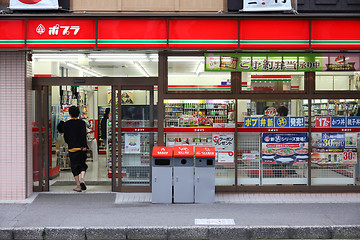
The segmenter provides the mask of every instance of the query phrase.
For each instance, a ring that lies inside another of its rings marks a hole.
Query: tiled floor
[[[360,203],[360,193],[350,193],[338,194],[334,193],[324,194],[300,193],[278,194],[270,194],[256,193],[252,194],[246,193],[217,193],[215,197],[215,203],[224,203],[247,204],[262,204],[267,203],[271,204],[282,203]],[[151,202],[151,193],[116,193],[116,204],[131,203],[142,203]]]

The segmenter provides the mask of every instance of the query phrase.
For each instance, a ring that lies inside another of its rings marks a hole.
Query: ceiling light
[[[102,75],[95,72],[91,70],[84,67],[81,67],[72,63],[67,62],[66,65],[73,68],[86,73],[93,76],[97,77],[101,77]]]
[[[203,71],[204,69],[203,64],[205,63],[202,61],[200,62],[199,62],[196,68],[195,72],[198,77],[200,74],[200,72],[205,72]]]
[[[148,73],[141,64],[137,61],[133,61],[134,64],[138,69],[141,73],[147,77],[151,77],[150,76]]]

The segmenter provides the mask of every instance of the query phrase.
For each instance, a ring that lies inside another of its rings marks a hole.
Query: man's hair
[[[76,106],[71,106],[69,109],[69,113],[71,117],[75,118],[79,117],[80,111],[78,107]]]
[[[288,108],[285,106],[280,106],[277,111],[278,111],[280,117],[281,116],[287,116],[288,114]]]

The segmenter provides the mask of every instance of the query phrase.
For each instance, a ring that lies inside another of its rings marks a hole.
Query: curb
[[[257,226],[194,226],[172,227],[161,227],[156,226],[140,227],[75,227],[71,228],[67,227],[54,227],[14,228],[0,228],[0,239],[20,239],[24,240],[28,239],[51,240],[63,239],[74,240],[101,240],[128,239],[169,239],[173,240],[182,239],[222,240],[239,239],[244,239],[248,240],[257,239],[360,239],[360,225],[346,225],[342,226]]]

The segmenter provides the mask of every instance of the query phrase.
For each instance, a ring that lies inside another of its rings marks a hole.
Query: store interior
[[[112,153],[111,144],[105,144],[101,136],[100,125],[106,108],[111,108],[111,87],[99,84],[98,86],[68,86],[60,85],[51,87],[51,140],[50,191],[68,191],[74,183],[70,169],[66,145],[56,127],[60,121],[66,121],[69,117],[67,110],[70,105],[78,105],[81,110],[81,117],[87,124],[89,152],[87,162],[89,166],[87,173],[86,180],[95,191],[111,191],[111,159]],[[262,117],[270,106],[277,110],[280,106],[286,106],[289,110],[288,116],[305,118],[306,128],[309,124],[308,113],[308,100],[300,99],[269,100],[251,99],[232,100],[224,98],[220,100],[206,99],[165,99],[165,128],[187,128],[191,127],[210,128],[236,128],[244,128],[244,117]],[[106,53],[62,53],[58,52],[46,53],[33,53],[33,76],[72,77],[143,77],[158,76],[158,56],[153,53],[120,53],[116,54]],[[235,184],[235,156],[238,163],[238,185],[284,184],[307,184],[308,171],[306,164],[293,164],[274,169],[261,163],[261,150],[260,135],[256,133],[240,133],[237,144],[238,154],[231,157],[219,157],[216,167],[216,185],[231,186]],[[204,72],[204,57],[200,56],[183,57],[169,57],[169,91],[207,91],[211,88],[217,91],[230,91],[231,84],[229,72]],[[150,186],[150,148],[157,144],[155,133],[122,133],[121,177],[125,186]],[[146,90],[121,90],[121,127],[156,127],[156,122],[152,126],[149,120],[150,92]],[[283,74],[266,74],[266,81],[257,81],[265,74],[254,73],[242,73],[242,91],[304,91],[304,73],[296,72]],[[312,115],[311,124],[315,126],[315,116],[354,116],[358,111],[360,103],[359,99],[313,99],[311,111]],[[360,88],[359,72],[321,73],[316,74],[316,85],[318,90],[356,90]],[[195,146],[212,146],[215,133],[185,133],[181,131],[165,134],[166,146],[186,145]],[[329,177],[334,181],[345,176],[342,170],[354,173],[354,166],[342,166],[337,176]],[[127,141],[139,143],[139,149],[124,150]],[[318,169],[319,174],[337,173],[330,169]],[[111,118],[114,114],[110,113],[107,132],[111,138]],[[154,112],[157,111],[157,89],[154,93]],[[234,138],[234,133],[226,133],[220,137]],[[230,144],[230,148],[222,151],[234,151],[234,144]],[[314,169],[313,178],[317,174]],[[117,168],[117,175],[121,172]]]

